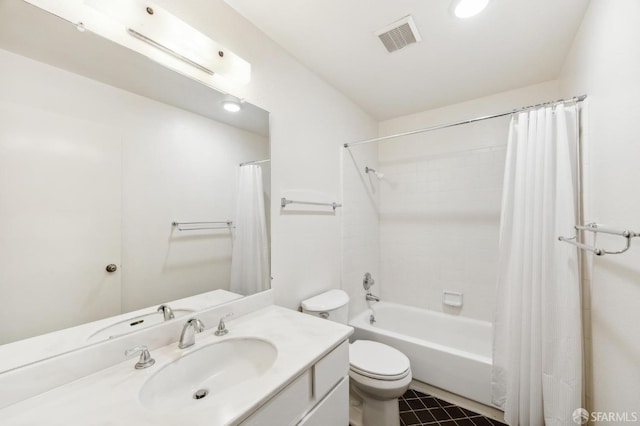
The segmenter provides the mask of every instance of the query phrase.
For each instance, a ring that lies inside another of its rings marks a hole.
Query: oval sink
[[[97,331],[89,336],[88,340],[91,342],[114,338],[123,335],[139,330],[143,328],[164,322],[164,315],[160,312],[153,311],[147,314],[140,315],[122,320]],[[185,309],[177,309],[173,311],[176,318],[190,314],[194,312],[193,310]]]
[[[250,384],[252,379],[260,377],[273,365],[277,355],[277,348],[268,341],[251,338],[244,339],[231,339],[201,347],[190,352],[165,366],[146,381],[140,392],[140,400],[145,407],[154,410],[171,411],[187,408],[195,404],[200,404],[207,400],[215,400],[215,394],[229,391],[233,388]]]

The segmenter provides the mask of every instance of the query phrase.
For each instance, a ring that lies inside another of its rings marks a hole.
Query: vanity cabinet
[[[348,341],[344,341],[329,353],[300,375],[286,387],[263,405],[240,425],[245,426],[279,426],[290,425],[307,426],[348,425],[349,398],[348,400],[349,383],[348,378],[349,362]]]

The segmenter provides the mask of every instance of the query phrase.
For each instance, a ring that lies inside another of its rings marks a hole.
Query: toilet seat
[[[408,358],[401,352],[387,345],[377,342],[365,340],[358,340],[349,345],[349,351],[350,367],[352,371],[366,377],[379,380],[388,381],[393,381],[402,379],[410,374],[410,363]]]

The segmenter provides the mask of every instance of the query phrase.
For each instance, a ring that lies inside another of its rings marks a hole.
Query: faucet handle
[[[155,361],[151,356],[149,351],[146,346],[142,345],[142,346],[137,347],[126,350],[124,354],[127,357],[133,354],[140,352],[140,357],[138,361],[135,365],[135,369],[143,369],[154,365]]]
[[[368,272],[364,274],[363,281],[363,286],[365,290],[369,291],[371,287],[371,286],[375,284],[375,280],[373,279],[371,274]]]
[[[213,333],[217,336],[222,336],[227,334],[228,333],[228,329],[226,329],[226,325],[224,321],[226,319],[234,315],[233,313],[227,313],[221,317],[219,322],[218,329]]]

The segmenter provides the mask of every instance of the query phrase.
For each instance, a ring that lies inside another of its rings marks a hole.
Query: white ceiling
[[[354,101],[379,121],[471,99],[557,78],[566,55],[590,0],[493,0],[482,14],[466,20],[456,19],[451,12],[451,0],[318,0],[312,1],[290,0],[224,0],[304,64]],[[374,33],[406,15],[413,15],[423,41],[389,54]]]

